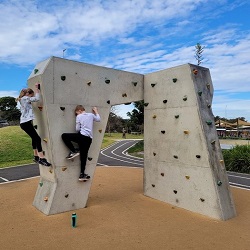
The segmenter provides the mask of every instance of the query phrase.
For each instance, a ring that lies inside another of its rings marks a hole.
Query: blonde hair
[[[28,92],[28,94],[32,94],[35,92],[30,88],[25,88],[27,89],[23,89],[21,90],[18,98],[16,98],[16,102],[20,101],[22,97],[26,95]]]

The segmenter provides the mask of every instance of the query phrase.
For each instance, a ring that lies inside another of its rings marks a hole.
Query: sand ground
[[[226,221],[218,221],[150,198],[143,195],[143,169],[138,168],[98,167],[95,174],[87,208],[76,210],[78,221],[76,229],[71,227],[71,211],[55,215],[46,216],[35,208],[32,204],[38,183],[40,178],[35,178],[23,181],[0,185],[0,220],[1,224],[0,231],[0,249],[7,250],[37,249],[41,250],[46,249],[91,249],[116,249],[120,250],[127,249],[153,249],[157,250],[180,249],[185,250],[189,249],[250,250],[250,191],[237,188],[231,188],[238,215],[233,219]]]

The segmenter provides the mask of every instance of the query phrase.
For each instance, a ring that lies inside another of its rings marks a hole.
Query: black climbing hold
[[[207,125],[212,125],[212,121],[208,120],[210,121],[206,121]]]
[[[110,104],[110,100],[108,100],[107,103]]]
[[[155,187],[154,183],[153,185],[152,183],[152,187]]]
[[[174,78],[172,79],[174,83],[177,82],[177,78]]]
[[[174,193],[177,194],[177,190],[173,190]]]
[[[38,73],[39,70],[38,69],[34,69],[34,74]]]
[[[66,80],[66,76],[61,76],[61,80],[64,81]]]
[[[88,160],[90,161],[94,158],[89,157],[88,156]]]
[[[176,203],[180,202],[178,201],[180,200],[176,199]]]
[[[166,104],[167,102],[166,98],[164,101],[163,99],[163,103]]]
[[[207,107],[210,108],[211,108],[211,104],[207,104]]]
[[[179,117],[179,115],[175,115],[175,118],[178,119]]]
[[[202,91],[198,91],[198,95],[201,96],[202,95]]]
[[[123,92],[122,97],[127,97],[127,95],[128,94],[124,93]]]
[[[36,125],[32,126],[36,129],[39,127]]]
[[[151,86],[154,87],[155,87],[156,83],[152,83]]]
[[[146,108],[149,104],[150,103],[144,103],[144,105]]]
[[[69,194],[67,194],[66,193],[65,198],[68,198]]]
[[[165,134],[165,130],[162,130],[161,133],[164,134]]]
[[[187,96],[184,96],[183,99],[185,101],[187,101]]]
[[[65,109],[65,107],[60,107],[60,108],[63,112]]]
[[[153,153],[154,157],[156,154],[154,151]]]
[[[110,80],[109,79],[105,79],[105,83],[108,84],[110,83]]]
[[[172,156],[176,159],[178,159],[178,156],[176,155]]]
[[[43,185],[43,182],[39,182],[40,187],[44,186]]]
[[[164,173],[161,173],[161,176],[164,176]]]
[[[89,86],[91,85],[91,81],[86,84]]]
[[[201,199],[200,197],[200,201],[203,202],[206,200],[202,198]]]
[[[137,82],[132,82],[132,83],[135,87],[137,84]]]
[[[217,183],[218,186],[221,186],[222,184],[221,180],[220,182],[219,180]]]
[[[197,157],[198,159],[202,157],[200,155],[196,155],[196,159]]]

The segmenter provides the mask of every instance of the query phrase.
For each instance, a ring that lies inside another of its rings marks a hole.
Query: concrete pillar
[[[32,89],[37,81],[41,83],[42,101],[34,105],[36,119],[35,124],[42,139],[46,157],[52,164],[51,168],[40,166],[40,179],[33,205],[47,215],[82,208],[86,206],[92,181],[111,106],[118,104],[127,103],[144,99],[145,103],[145,130],[144,138],[145,142],[144,163],[144,192],[147,196],[199,213],[218,219],[225,220],[235,216],[235,210],[230,191],[227,177],[211,109],[213,90],[210,74],[208,69],[189,64],[145,75],[137,74],[53,57],[38,64],[29,77],[28,84]],[[89,153],[86,171],[92,178],[88,181],[83,183],[78,181],[80,170],[80,163],[78,158],[69,161],[65,159],[68,151],[61,139],[61,134],[65,132],[75,132],[75,124],[74,107],[81,103],[89,113],[92,106],[97,106],[102,120],[94,125],[94,138]]]

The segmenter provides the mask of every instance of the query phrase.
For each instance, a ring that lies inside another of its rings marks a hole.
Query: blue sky
[[[214,87],[213,113],[222,117],[233,118],[244,116],[250,122],[250,2],[246,0],[235,1],[223,0],[125,0],[94,0],[90,1],[70,0],[52,0],[48,1],[38,0],[0,0],[0,96],[17,96],[22,88],[27,86],[27,78],[37,63],[52,56],[62,57],[65,48],[64,58],[112,68],[144,74],[188,63],[198,64],[195,58],[195,46],[198,42],[205,47],[203,54],[204,59],[201,65],[210,69]],[[123,116],[127,111],[131,111],[131,106],[122,105],[117,108],[117,114]]]

